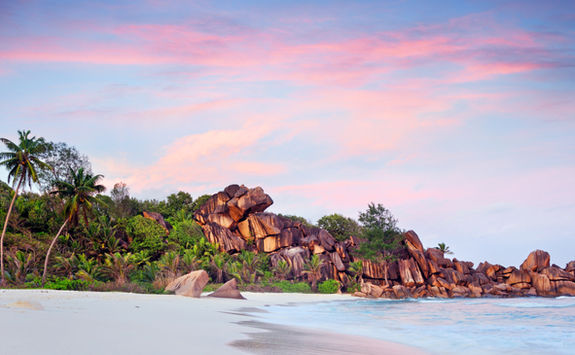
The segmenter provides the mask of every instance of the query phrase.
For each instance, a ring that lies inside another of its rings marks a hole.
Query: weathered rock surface
[[[371,283],[363,283],[361,286],[361,292],[369,296],[373,297],[378,298],[382,296],[384,292],[384,288],[377,285],[375,285]]]
[[[234,278],[224,284],[215,291],[207,296],[210,297],[223,298],[242,299],[246,299],[241,294],[238,288],[236,279]]]
[[[204,288],[209,280],[209,276],[205,270],[197,270],[189,273],[174,280],[167,285],[165,289],[166,291],[175,292],[176,295],[199,298]]]
[[[172,226],[169,222],[165,221],[164,217],[159,213],[155,212],[150,212],[144,211],[143,214],[144,217],[155,221],[166,231],[166,235],[168,235],[173,227]]]
[[[209,241],[218,244],[221,251],[235,253],[245,249],[269,254],[271,266],[275,268],[282,259],[290,266],[288,280],[305,280],[304,265],[316,254],[323,263],[321,270],[321,281],[332,277],[345,286],[358,277],[363,280],[361,291],[355,296],[400,298],[411,297],[473,297],[494,296],[503,297],[526,296],[554,296],[575,294],[575,261],[568,263],[565,269],[550,264],[550,255],[539,249],[531,253],[519,268],[481,262],[475,270],[472,262],[446,258],[443,252],[436,248],[425,249],[418,235],[412,230],[405,233],[401,248],[392,261],[380,261],[362,260],[362,275],[356,275],[349,270],[350,263],[358,260],[353,251],[361,243],[357,236],[352,236],[346,241],[338,241],[325,230],[315,227],[310,227],[288,218],[264,212],[274,202],[260,187],[250,189],[242,185],[231,185],[210,198],[194,215]]]
[[[539,272],[546,268],[550,266],[550,255],[546,252],[541,250],[537,250],[530,253],[526,260],[522,263],[520,269],[533,272]]]
[[[526,271],[522,270],[518,270],[514,269],[509,275],[509,277],[506,282],[508,284],[514,286],[518,284],[522,284],[522,286],[530,285],[531,281],[531,277],[529,273]],[[530,288],[530,286],[528,287],[519,287],[522,288]]]
[[[424,252],[423,246],[418,236],[414,231],[410,230],[405,233],[405,242],[407,246],[408,249],[416,249],[422,252]]]
[[[396,298],[401,298],[399,299],[411,297],[411,294],[408,288],[402,285],[394,285],[392,288],[394,294]]]
[[[575,296],[575,282],[567,281],[555,281],[557,282],[552,282],[553,291],[556,296]]]

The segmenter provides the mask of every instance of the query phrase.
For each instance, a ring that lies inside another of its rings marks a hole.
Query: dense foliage
[[[347,239],[351,236],[359,236],[361,232],[361,228],[357,222],[351,218],[343,216],[339,214],[333,214],[322,217],[318,221],[318,225],[319,227],[327,230],[336,240],[343,241]]]
[[[1,164],[9,169],[9,176],[12,187],[0,180],[0,219],[5,221],[2,241],[4,276],[9,287],[42,287],[66,290],[114,290],[155,293],[163,292],[167,283],[179,276],[194,270],[206,269],[213,283],[220,284],[235,277],[242,289],[288,292],[310,292],[335,293],[342,289],[352,290],[357,288],[362,274],[361,261],[352,261],[349,266],[350,283],[342,285],[339,281],[322,279],[323,260],[314,254],[303,266],[303,276],[294,279],[291,265],[283,259],[275,263],[273,268],[268,254],[243,251],[234,255],[219,252],[218,246],[209,243],[193,217],[194,212],[211,196],[203,195],[196,198],[183,191],[171,194],[164,200],[141,200],[130,196],[129,186],[120,181],[107,193],[99,182],[102,176],[92,173],[90,161],[75,148],[62,143],[45,142],[42,138],[31,137],[29,131],[21,131],[17,143],[2,139],[8,151],[1,153]],[[388,257],[392,256],[401,236],[396,220],[383,206],[370,204],[368,210],[359,215],[359,223],[351,218],[336,214],[325,216],[318,221],[318,226],[327,230],[338,240],[342,242],[351,236],[358,237],[362,242],[354,253],[359,259]],[[164,225],[143,215],[143,211],[160,213],[166,221]],[[316,227],[303,217],[289,215],[283,216],[309,227]],[[33,187],[22,193],[23,186]]]
[[[82,168],[87,173],[91,173],[91,165],[87,156],[83,155],[74,147],[69,146],[65,143],[61,142],[45,142],[43,152],[38,156],[42,161],[51,166],[52,169],[45,169],[38,171],[38,183],[40,190],[47,191],[51,189],[55,181],[66,181],[71,179],[70,171],[76,171]]]
[[[393,216],[390,211],[380,204],[369,203],[367,210],[359,214],[359,221],[363,230],[360,237],[361,243],[357,253],[361,257],[372,260],[389,259],[395,259],[398,252],[402,249],[401,242],[404,239],[402,231],[397,226],[398,221]]]

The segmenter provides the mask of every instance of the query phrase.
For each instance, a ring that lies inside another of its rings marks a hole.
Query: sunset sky
[[[0,136],[16,140],[18,129],[30,129],[34,135],[74,145],[91,159],[94,172],[104,174],[107,186],[126,181],[133,197],[160,199],[181,189],[195,196],[218,191],[232,183],[263,187],[275,202],[270,211],[304,216],[312,221],[334,212],[355,218],[371,201],[385,205],[399,219],[401,228],[416,230],[427,248],[445,241],[459,259],[519,265],[533,249],[547,249],[560,267],[575,257],[575,1],[346,1],[55,1],[15,1],[0,1]]]

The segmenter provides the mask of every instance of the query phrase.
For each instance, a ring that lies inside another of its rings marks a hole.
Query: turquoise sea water
[[[475,299],[374,300],[360,299],[356,300],[266,307],[267,312],[263,316],[263,321],[303,327],[308,327],[335,332],[363,336],[401,343],[417,347],[433,354],[575,354],[575,297],[551,298]]]

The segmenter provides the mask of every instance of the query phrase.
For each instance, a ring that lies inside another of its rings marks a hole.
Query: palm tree
[[[182,257],[182,265],[185,273],[188,273],[198,269],[200,263],[200,259],[197,256],[192,250],[188,249],[183,252],[184,253]]]
[[[356,283],[360,284],[363,280],[362,278],[363,272],[363,262],[360,260],[352,262],[351,262],[349,266],[349,270],[352,274]]]
[[[113,279],[115,283],[119,286],[123,285],[127,282],[129,274],[133,271],[136,266],[133,260],[133,255],[129,253],[123,255],[117,252],[113,254],[106,254],[105,264],[102,269],[104,273]]]
[[[444,243],[438,243],[437,249],[441,250],[445,254],[453,254],[453,253],[448,246]]]
[[[215,274],[215,283],[219,283],[223,282],[226,266],[226,260],[222,254],[216,254],[212,256],[211,261],[211,267]]]
[[[172,280],[176,278],[180,275],[179,270],[181,262],[180,259],[180,255],[176,252],[167,252],[160,257],[158,264],[162,270],[166,277]]]
[[[286,260],[282,259],[280,259],[277,263],[277,265],[273,268],[273,272],[282,280],[287,280],[292,270],[291,266]]]
[[[4,166],[9,170],[8,177],[8,183],[12,180],[14,185],[18,180],[5,220],[0,240],[0,285],[5,284],[4,265],[4,239],[8,223],[13,207],[15,201],[18,195],[19,190],[22,185],[31,187],[31,182],[38,182],[37,169],[50,169],[51,167],[39,159],[38,155],[45,151],[46,147],[45,142],[43,138],[29,137],[30,131],[18,131],[19,137],[19,145],[5,138],[0,139],[6,146],[8,151],[4,152],[0,152],[0,165]]]
[[[84,172],[82,167],[75,172],[71,170],[71,182],[61,181],[56,181],[55,186],[56,190],[51,193],[60,195],[66,202],[64,208],[66,218],[64,222],[48,248],[44,265],[44,270],[42,280],[43,285],[46,278],[48,263],[51,251],[58,238],[68,223],[77,223],[80,210],[88,227],[88,222],[87,215],[95,203],[104,203],[92,195],[103,192],[106,188],[102,185],[98,184],[99,180],[104,177],[101,175],[93,175]]]
[[[323,265],[323,261],[317,255],[313,255],[310,259],[304,266],[304,272],[307,276],[311,283],[311,287],[314,292],[317,292],[317,283],[321,277],[321,270]]]

